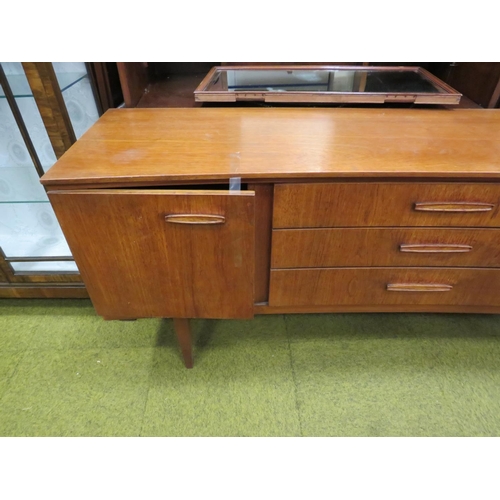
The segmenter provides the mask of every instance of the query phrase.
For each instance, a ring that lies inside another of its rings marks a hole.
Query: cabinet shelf
[[[14,201],[0,201],[0,205],[17,204],[45,204],[49,203],[49,201],[39,200],[28,200],[22,199],[24,200]]]
[[[7,258],[16,257],[37,257],[43,261],[43,257],[71,257],[71,253],[60,228],[50,203],[46,202],[38,203],[6,203],[0,204],[0,247]]]
[[[28,83],[27,77],[24,74],[20,75],[7,75],[7,77],[15,98],[26,98],[33,97],[33,94]],[[67,73],[61,73],[57,74],[57,79],[62,92],[64,92],[80,81],[89,76],[84,72],[69,72]],[[0,87],[0,98],[5,98],[5,93]]]
[[[43,187],[40,183],[39,176],[32,166],[28,167],[22,167],[0,167],[0,204],[23,203],[49,203],[46,193]]]
[[[73,141],[84,133],[97,118],[98,114],[90,78],[85,63],[1,63],[2,72],[0,86],[0,133],[0,249],[1,285],[0,296],[44,297],[49,296],[75,296],[74,287],[78,288],[77,296],[81,296],[82,286],[79,273],[44,188],[40,183],[40,174],[49,170],[55,162],[69,147],[69,143],[61,138],[66,134]],[[49,136],[48,130],[54,130],[54,116],[67,114],[70,120],[64,120],[64,127],[57,126],[57,132]]]

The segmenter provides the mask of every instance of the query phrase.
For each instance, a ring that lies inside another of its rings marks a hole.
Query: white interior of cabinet
[[[0,247],[7,257],[71,257],[70,251],[37,173],[5,96],[1,88],[0,93]],[[77,139],[99,118],[93,93],[84,63],[53,63],[57,78]],[[32,94],[21,63],[17,62],[1,63],[38,157],[45,172],[55,163],[56,158],[40,114]],[[14,270],[22,272],[77,272],[74,262],[57,261],[53,262],[26,262],[12,263]]]

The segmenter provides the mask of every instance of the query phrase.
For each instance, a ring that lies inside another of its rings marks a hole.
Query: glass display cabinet
[[[0,297],[85,297],[86,292],[78,270],[46,194],[39,179],[69,147],[78,138],[96,121],[99,115],[93,91],[85,63],[11,63],[0,63]]]

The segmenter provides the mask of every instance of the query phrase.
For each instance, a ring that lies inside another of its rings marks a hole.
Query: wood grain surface
[[[366,269],[354,268],[305,269],[272,270],[269,305],[278,307],[283,306],[294,306],[391,305],[458,305],[500,307],[500,270],[494,269],[458,268],[371,268]],[[440,285],[443,291],[426,291],[421,288],[425,285]],[[405,285],[405,290],[400,292],[388,290],[388,285]],[[418,291],[405,291],[412,285],[421,287]]]
[[[273,184],[249,184],[248,188],[255,192],[255,303],[268,302],[270,273],[272,226],[273,194]]]
[[[97,312],[106,319],[121,319],[147,317],[163,317],[248,318],[253,316],[254,276],[254,193],[246,191],[235,194],[224,191],[168,191],[132,190],[51,192],[48,194]],[[176,213],[200,213],[225,216],[225,224],[207,225],[168,224],[164,217]]]
[[[147,89],[148,85],[148,76],[147,65],[142,62],[116,62],[125,105],[128,108],[134,108],[140,101]]]
[[[226,179],[237,174],[243,179],[267,179],[353,177],[411,177],[500,178],[500,110],[467,109],[447,110],[412,109],[286,108],[180,108],[174,109],[109,109],[96,123],[41,179],[44,185],[103,184],[111,182],[134,183]]]
[[[313,227],[386,226],[455,226],[500,227],[500,184],[468,183],[410,183],[406,182],[398,183],[344,183],[283,184],[275,185],[273,228]],[[449,206],[457,207],[460,202],[463,206],[473,202],[487,204],[488,210],[471,211],[466,209],[448,211]],[[435,203],[434,210],[416,210],[421,203]]]
[[[500,230],[492,229],[436,228],[338,228],[334,229],[293,229],[273,231],[272,268],[329,267],[427,266],[444,267],[500,267]]]
[[[8,283],[7,273],[4,271],[4,267],[6,269],[8,265],[6,261],[4,260],[2,255],[0,253],[0,283]]]
[[[190,328],[189,319],[181,318],[174,318],[173,321],[174,327],[183,358],[184,362],[186,368],[192,368],[194,363],[193,359],[192,344],[191,332]]]
[[[254,308],[255,315],[270,314],[292,314],[335,313],[447,313],[470,314],[500,314],[500,306],[471,306],[459,304],[448,305],[438,304],[413,304],[383,305],[379,304],[373,305],[368,304],[360,305],[338,305],[332,304],[325,306],[318,305],[298,306],[271,306],[267,304],[256,304]]]
[[[18,284],[11,283],[7,284],[2,283],[0,286],[0,298],[84,298],[88,299],[89,297],[86,289],[83,284],[48,283]]]
[[[52,63],[48,62],[24,62],[23,66],[25,73],[54,151],[57,158],[59,158],[75,143],[76,138],[63,96],[62,95]]]

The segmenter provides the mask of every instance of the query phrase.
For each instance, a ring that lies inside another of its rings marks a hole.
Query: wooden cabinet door
[[[78,191],[53,191],[48,194],[97,312],[107,319],[119,319],[149,317],[208,318],[249,318],[253,316],[254,290],[254,192],[139,190],[84,190]]]

